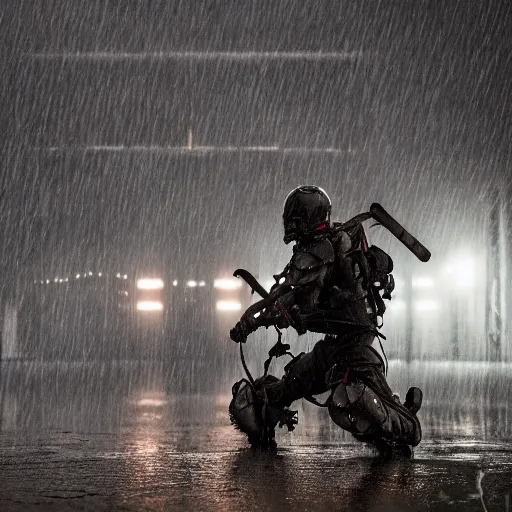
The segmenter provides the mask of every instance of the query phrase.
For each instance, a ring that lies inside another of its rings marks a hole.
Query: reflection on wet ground
[[[220,373],[183,367],[177,370],[175,364],[129,361],[128,362],[84,363],[3,362],[0,372],[0,429],[4,431],[31,431],[52,428],[77,432],[115,432],[131,425],[135,418],[147,419],[157,415],[166,425],[215,424],[227,421],[226,405],[233,382],[243,376],[240,368]],[[424,389],[424,404],[420,414],[424,425],[425,437],[429,439],[463,437],[487,441],[512,439],[512,365],[480,363],[411,363],[391,362],[388,377],[389,385],[403,396],[410,385],[416,385]],[[294,436],[294,443],[304,438],[311,442],[323,441],[334,442],[346,438],[340,430],[329,422],[323,410],[298,402],[300,424]]]
[[[482,510],[507,510],[511,508],[512,482],[512,419],[509,405],[512,388],[511,366],[482,364],[392,363],[389,371],[392,387],[404,393],[411,383],[423,387],[426,399],[420,414],[424,430],[424,440],[416,452],[414,462],[377,463],[373,451],[354,442],[329,420],[324,410],[298,402],[300,425],[294,433],[279,432],[279,451],[267,454],[249,449],[242,436],[230,427],[227,412],[231,376],[199,394],[186,391],[162,365],[129,362],[125,363],[43,365],[35,363],[11,363],[1,366],[0,510],[277,510]]]

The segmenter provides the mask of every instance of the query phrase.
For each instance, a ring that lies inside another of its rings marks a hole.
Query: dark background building
[[[186,280],[228,275],[241,265],[266,278],[290,256],[281,243],[280,207],[288,190],[304,182],[322,185],[332,197],[335,217],[342,219],[368,209],[370,202],[379,201],[433,251],[432,268],[439,268],[461,247],[475,251],[485,270],[494,190],[499,189],[504,206],[510,197],[503,192],[510,183],[512,15],[507,1],[459,2],[444,0],[417,2],[330,1],[236,2],[91,1],[87,2],[7,0],[0,6],[1,68],[0,89],[1,163],[1,268],[3,304],[19,304],[19,280],[32,282],[89,269],[119,268],[133,276],[146,273]],[[390,249],[404,276],[414,274],[412,257],[383,234],[374,239]],[[510,266],[510,239],[503,235],[501,277],[504,283]],[[405,334],[396,334],[397,355],[405,350]],[[483,328],[474,344],[486,345]],[[438,280],[441,293],[449,285]]]

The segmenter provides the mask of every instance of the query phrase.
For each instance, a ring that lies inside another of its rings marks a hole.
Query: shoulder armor
[[[342,230],[339,236],[339,251],[343,254],[349,252],[352,248],[352,241],[348,233]]]
[[[341,226],[337,226],[337,229],[335,229],[332,238],[332,243],[338,252],[342,254],[348,252],[352,249],[352,239],[350,235],[347,231],[341,229]]]
[[[334,263],[335,257],[334,249],[331,242],[326,238],[293,253],[292,263],[294,267],[300,270],[311,270],[326,264]]]
[[[329,239],[325,238],[318,242],[308,247],[308,252],[318,258],[324,263],[330,263],[334,262],[335,256],[333,245]]]

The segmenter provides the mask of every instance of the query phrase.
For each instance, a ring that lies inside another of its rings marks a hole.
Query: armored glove
[[[230,331],[230,338],[237,343],[245,343],[249,334],[250,334],[256,330],[258,326],[254,317],[246,317],[242,316],[240,320]]]

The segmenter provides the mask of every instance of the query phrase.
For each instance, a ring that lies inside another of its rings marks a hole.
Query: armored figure
[[[248,436],[251,444],[273,446],[276,425],[286,425],[292,430],[296,419],[288,408],[296,399],[311,397],[331,390],[326,406],[333,421],[360,441],[373,444],[385,457],[395,450],[410,454],[421,439],[421,426],[416,414],[421,407],[422,393],[419,388],[410,387],[403,405],[386,383],[384,361],[372,345],[379,333],[378,326],[385,309],[383,298],[389,298],[394,285],[392,276],[393,262],[387,254],[376,246],[369,247],[360,220],[356,218],[345,224],[331,223],[331,200],[321,188],[313,186],[301,186],[290,192],[285,201],[283,215],[285,243],[295,242],[292,258],[281,274],[274,276],[276,283],[265,298],[249,307],[229,334],[234,341],[244,344],[248,335],[260,327],[295,328],[300,335],[308,331],[324,334],[311,352],[297,356],[286,366],[283,378],[268,376],[258,379],[251,385],[245,380],[234,385],[230,412],[234,424]]]

